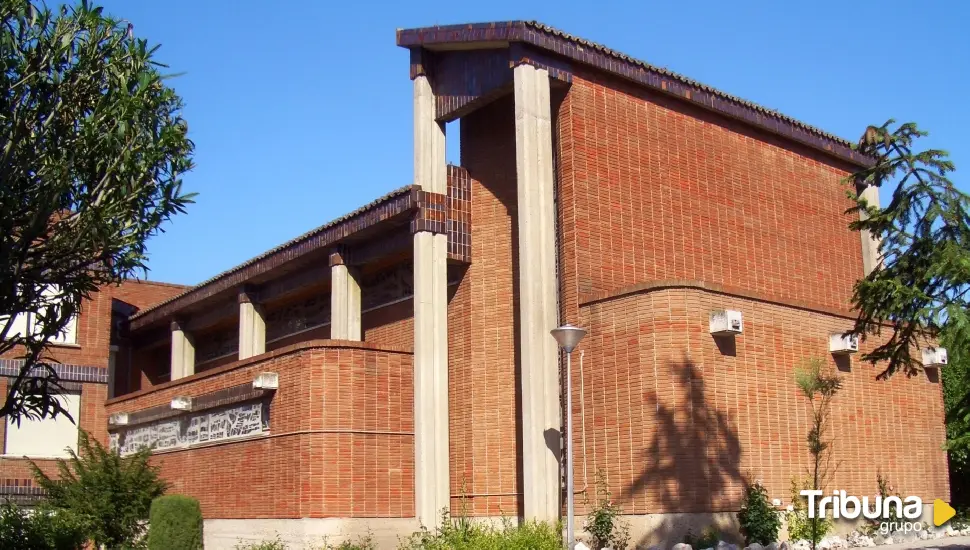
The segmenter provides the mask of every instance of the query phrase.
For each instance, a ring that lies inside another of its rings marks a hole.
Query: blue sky
[[[196,149],[196,169],[185,177],[185,187],[200,194],[196,203],[150,243],[149,279],[194,285],[412,180],[412,101],[407,52],[395,46],[395,28],[512,19],[535,19],[777,110],[854,141],[867,124],[914,120],[931,133],[924,146],[948,149],[960,169],[953,177],[966,192],[970,185],[970,147],[963,131],[970,126],[970,32],[970,3],[882,1],[748,2],[536,2],[497,0],[482,2],[272,2],[245,0],[175,0],[149,2],[105,1],[107,12],[133,22],[136,34],[162,46],[157,58],[184,75],[172,82],[186,102],[185,114]],[[449,135],[449,161],[458,162],[456,136]]]

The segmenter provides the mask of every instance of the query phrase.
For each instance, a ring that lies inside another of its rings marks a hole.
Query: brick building
[[[558,518],[561,511],[562,359],[548,331],[566,320],[590,331],[573,356],[575,485],[591,496],[599,470],[632,522],[636,543],[678,539],[687,527],[730,526],[746,476],[763,480],[773,497],[789,502],[789,480],[806,469],[807,405],[794,386],[793,371],[800,361],[817,356],[841,370],[846,384],[836,400],[835,455],[841,464],[832,485],[858,495],[874,493],[879,470],[902,492],[931,500],[948,495],[941,389],[935,368],[917,377],[875,381],[876,368],[829,352],[829,336],[852,327],[851,285],[872,266],[873,242],[851,231],[844,177],[866,163],[844,140],[782,115],[538,23],[514,22],[399,30],[396,43],[409,50],[414,93],[414,183],[193,287],[132,311],[115,345],[114,396],[92,408],[90,424],[124,452],[155,444],[156,460],[175,489],[202,501],[208,547],[230,547],[241,537],[271,537],[275,531],[292,541],[371,530],[382,542],[434,522],[445,506],[478,517]],[[709,314],[726,309],[742,312],[743,332],[733,336],[711,336]],[[444,124],[460,119],[460,167],[445,164]],[[106,370],[108,334],[103,332],[85,362]],[[108,311],[100,297],[86,311]],[[93,399],[104,400],[104,386],[93,385]]]

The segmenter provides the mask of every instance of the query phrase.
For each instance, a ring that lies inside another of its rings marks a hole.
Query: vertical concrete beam
[[[880,239],[876,236],[871,235],[869,231],[860,231],[862,243],[862,253],[864,272],[866,276],[879,266],[881,262],[879,248],[881,243]],[[860,196],[866,200],[869,206],[880,207],[879,187],[870,185],[861,191]],[[868,216],[866,212],[860,210],[860,220],[866,220]]]
[[[554,185],[552,150],[552,128],[549,79],[547,71],[523,63],[514,69],[514,82],[518,228],[521,383],[524,511],[526,518],[547,521],[558,519],[560,512],[560,444],[558,436],[561,428],[558,348],[549,331],[559,324],[556,272]]]
[[[185,331],[181,323],[177,321],[172,321],[171,326],[171,367],[170,376],[171,380],[177,380],[194,374],[195,362],[195,347],[191,334]]]
[[[244,289],[239,294],[238,300],[239,304],[239,334],[238,357],[241,360],[264,353],[266,340],[265,329],[265,319],[262,307],[252,299],[252,293]]]
[[[415,507],[418,520],[430,528],[439,524],[441,511],[450,505],[448,383],[447,276],[447,235],[418,230],[414,235],[414,386],[415,460]],[[434,95],[427,75],[418,75],[414,81],[414,183],[425,191],[443,194],[447,193],[444,126],[434,120]]]
[[[357,341],[361,341],[361,301],[360,286],[356,270],[346,265],[342,254],[334,252],[330,255],[331,275],[331,338]]]

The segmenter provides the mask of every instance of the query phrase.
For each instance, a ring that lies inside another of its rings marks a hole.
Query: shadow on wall
[[[738,411],[715,406],[713,391],[705,388],[704,370],[688,359],[666,365],[673,387],[673,392],[659,392],[665,398],[656,400],[653,439],[641,453],[642,471],[636,480],[622,491],[622,502],[646,497],[648,513],[664,516],[648,516],[639,528],[634,522],[632,534],[638,546],[662,543],[670,544],[682,542],[688,531],[698,537],[706,527],[713,526],[721,532],[723,541],[738,538],[735,512],[739,507],[744,485],[744,477],[741,471],[741,446],[736,427],[730,417]]]

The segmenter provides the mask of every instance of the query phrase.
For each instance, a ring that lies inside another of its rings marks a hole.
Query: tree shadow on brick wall
[[[668,365],[673,377],[673,397],[656,402],[656,423],[652,441],[641,451],[642,470],[638,478],[622,492],[623,501],[646,497],[648,506],[657,508],[637,511],[651,514],[664,513],[663,519],[642,534],[636,542],[638,547],[681,542],[688,531],[698,536],[705,527],[713,526],[723,533],[722,540],[733,540],[736,536],[736,519],[733,514],[715,514],[719,512],[731,512],[738,509],[744,484],[740,463],[742,448],[736,429],[725,412],[714,407],[712,391],[705,389],[705,381],[698,366],[687,359]]]

